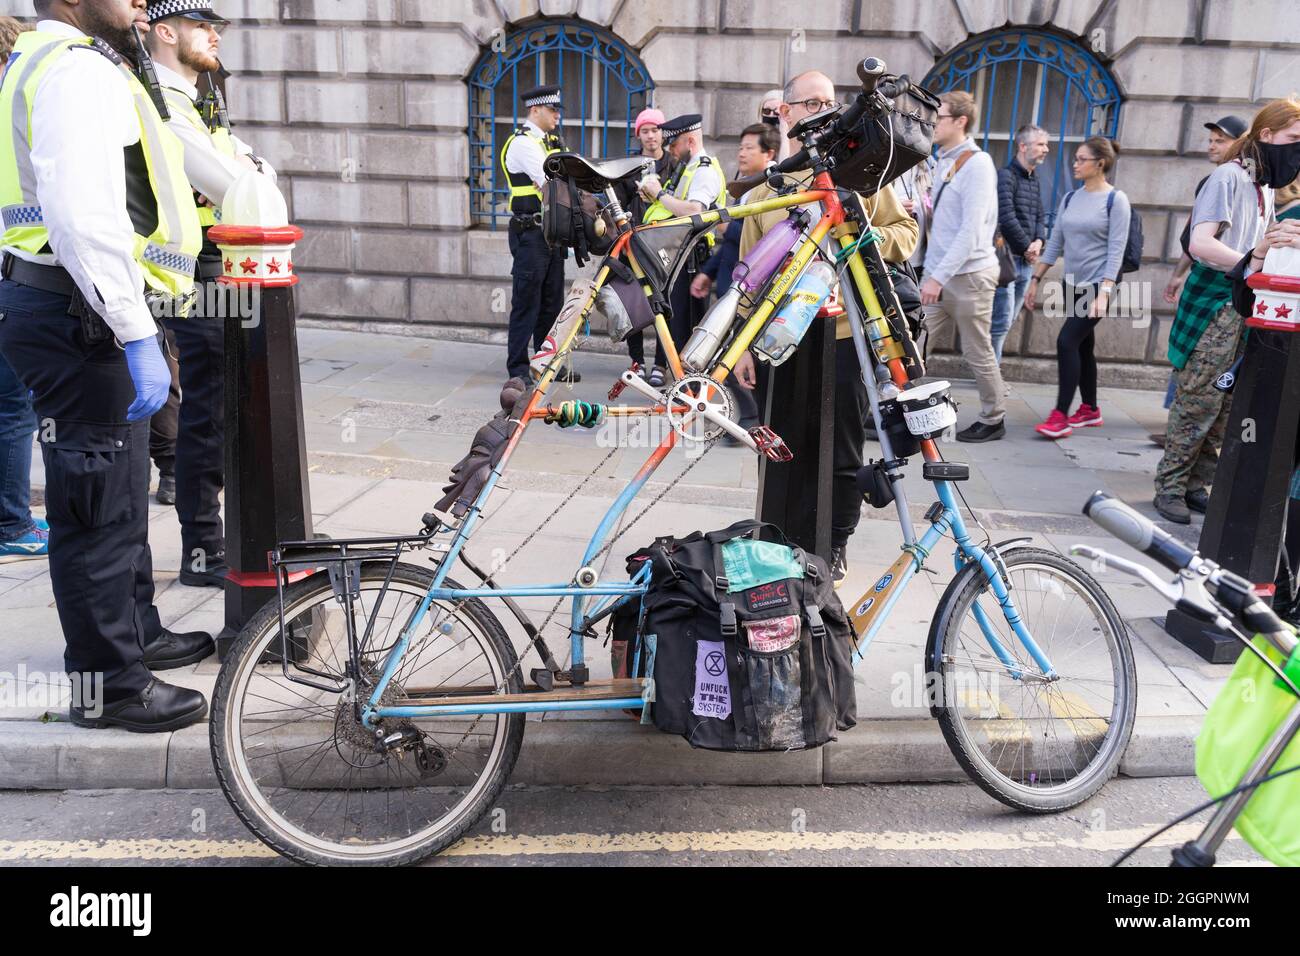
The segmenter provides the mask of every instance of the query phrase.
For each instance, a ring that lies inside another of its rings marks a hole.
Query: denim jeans
[[[30,510],[30,478],[33,434],[38,426],[27,391],[5,359],[0,356],[0,542],[13,540],[33,530],[34,523]]]
[[[1028,282],[1032,272],[1032,266],[1021,257],[1013,254],[1016,277],[1012,284],[998,287],[994,296],[991,331],[991,339],[996,359],[1000,364],[1002,357],[1003,345],[1023,305],[1027,290]]]

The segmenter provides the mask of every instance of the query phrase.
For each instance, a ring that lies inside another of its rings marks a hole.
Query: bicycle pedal
[[[759,451],[772,461],[777,462],[787,462],[792,460],[794,456],[782,438],[768,426],[760,425],[749,429],[749,435],[754,441]]]
[[[537,668],[530,671],[530,679],[544,692],[548,692],[554,689],[554,673],[548,669],[542,668]]]
[[[607,399],[612,400],[618,398],[628,385],[621,378],[612,385],[607,394]],[[633,362],[628,370],[635,374],[639,374],[642,367],[639,363]]]

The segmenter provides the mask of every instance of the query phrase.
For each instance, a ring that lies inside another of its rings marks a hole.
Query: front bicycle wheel
[[[321,572],[285,590],[286,639],[292,664],[287,678],[280,660],[283,645],[277,602],[271,601],[250,620],[224,662],[214,690],[210,736],[219,783],[236,813],[259,838],[286,857],[305,864],[401,865],[416,862],[451,845],[488,810],[504,786],[518,756],[524,729],[524,714],[381,718],[379,734],[393,745],[376,749],[376,732],[360,723],[357,700],[369,699],[388,654],[432,584],[432,571],[399,563],[385,592],[388,563],[363,566],[354,584],[353,612],[359,641],[373,616],[372,636],[358,655],[358,677],[348,677],[348,640],[341,581]],[[479,600],[433,603],[412,638],[380,703],[395,707],[417,698],[521,692],[516,655],[500,623]],[[294,678],[347,686],[340,691],[311,686]]]
[[[1008,806],[1031,812],[1055,812],[1073,807],[1095,794],[1116,772],[1134,726],[1137,690],[1134,660],[1125,625],[1102,587],[1077,564],[1049,550],[1020,546],[1002,553],[1008,591],[1030,636],[1052,666],[1046,674],[1007,621],[984,573],[974,563],[964,568],[946,590],[932,624],[927,659],[930,673],[936,675],[931,705],[955,758],[981,788]]]

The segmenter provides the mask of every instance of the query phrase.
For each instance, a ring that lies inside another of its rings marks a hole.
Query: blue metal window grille
[[[1014,133],[1028,122],[1047,130],[1053,140],[1053,151],[1040,171],[1050,226],[1063,193],[1079,184],[1073,179],[1070,161],[1078,144],[1091,135],[1116,136],[1122,99],[1117,84],[1103,64],[1088,50],[1058,35],[1027,30],[978,36],[942,58],[927,76],[923,84],[935,93],[961,89],[973,94],[979,107],[977,137],[999,166],[1014,157]]]
[[[654,85],[638,55],[607,31],[577,21],[540,21],[505,37],[482,55],[470,73],[469,94],[471,211],[474,222],[495,226],[508,217],[509,189],[498,158],[503,143],[524,120],[519,93],[539,84],[560,84],[564,109],[560,132],[567,149],[594,157],[624,156],[633,150],[632,124],[638,112],[650,103]]]

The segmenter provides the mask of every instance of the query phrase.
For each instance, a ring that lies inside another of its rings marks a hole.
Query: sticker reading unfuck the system
[[[695,674],[695,687],[692,713],[697,716],[725,719],[731,714],[731,702],[724,644],[720,642],[698,641]]]

